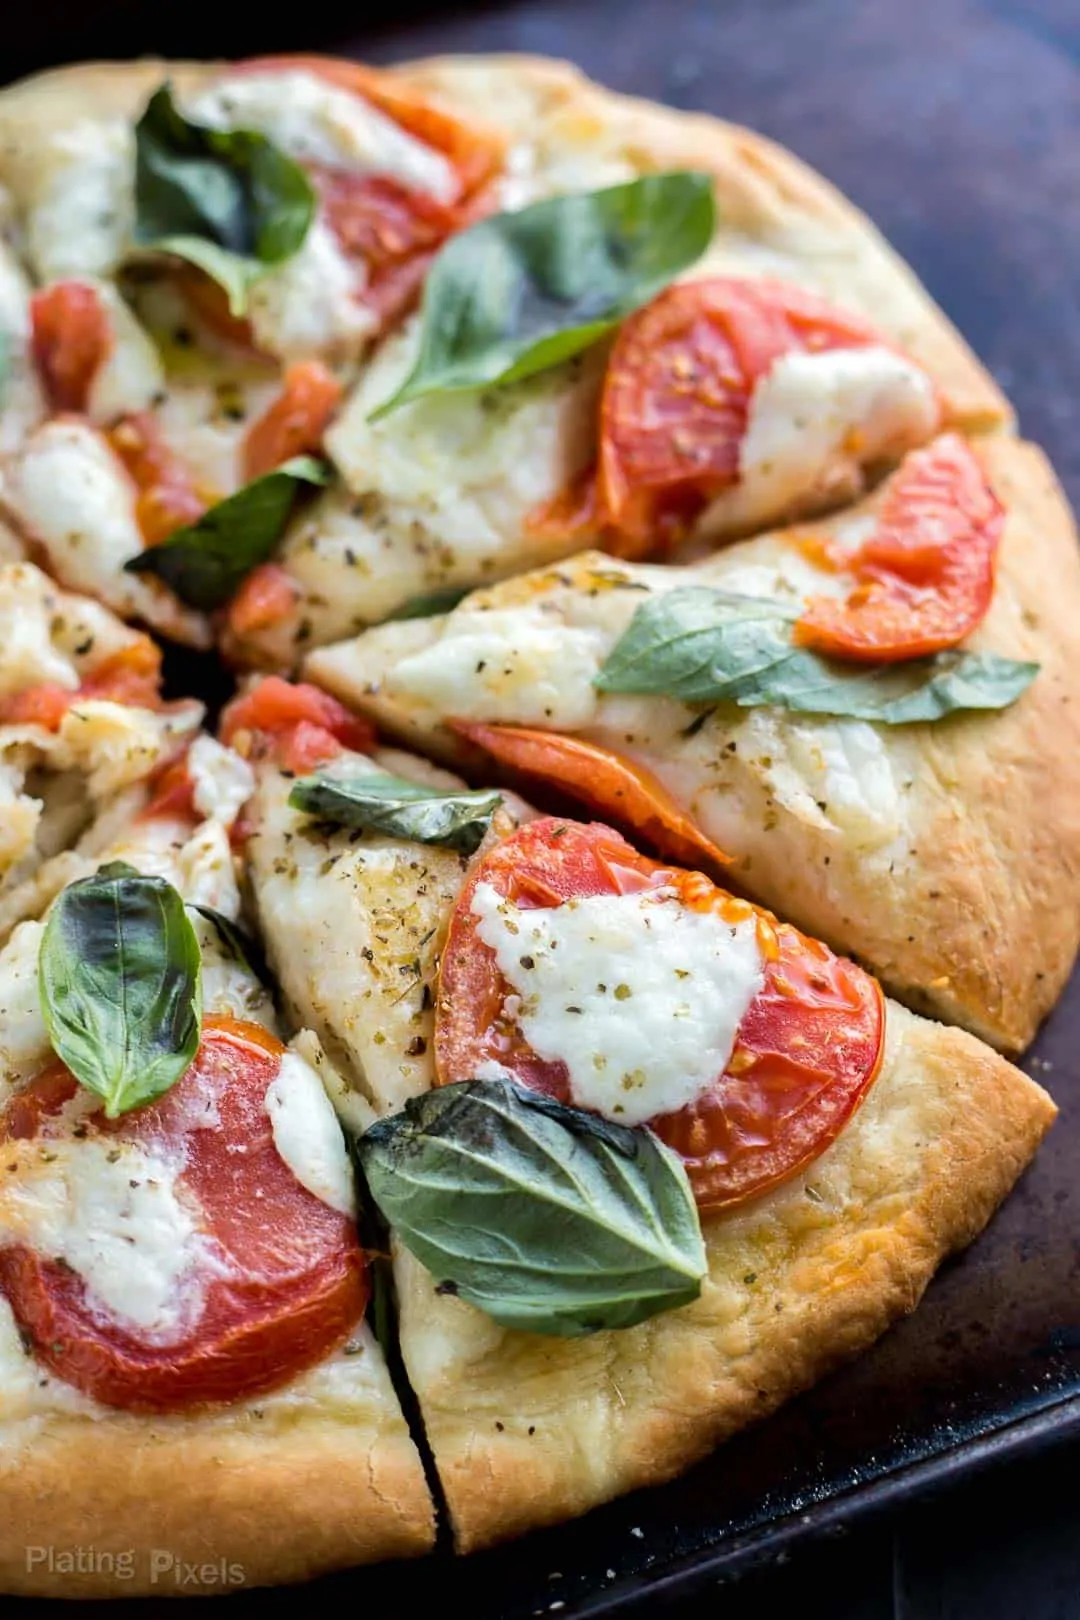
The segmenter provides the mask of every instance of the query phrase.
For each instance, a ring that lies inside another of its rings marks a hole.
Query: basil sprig
[[[483,840],[503,796],[497,791],[453,791],[424,787],[389,774],[378,773],[350,776],[331,776],[318,773],[295,782],[288,800],[292,807],[340,825],[449,848],[465,855],[473,854]]]
[[[189,607],[208,612],[227,603],[249,572],[274,554],[303,485],[326,485],[330,475],[325,464],[311,456],[294,457],[210,508],[201,518],[176,530],[167,539],[140,552],[124,564],[125,571],[156,574]]]
[[[515,211],[491,216],[450,239],[437,256],[424,287],[419,348],[415,366],[400,388],[370,415],[372,421],[421,396],[518,381],[551,367],[589,347],[627,315],[651,299],[704,253],[712,238],[715,222],[713,183],[708,174],[672,170],[601,190],[561,195]]]
[[[707,1262],[697,1211],[681,1159],[647,1129],[629,1130],[504,1080],[475,1080],[435,1089],[407,1103],[404,1112],[375,1124],[360,1138],[356,1149],[373,1197],[395,1233],[434,1276],[442,1291],[455,1293],[506,1326],[542,1334],[573,1337],[633,1324],[698,1298]]]
[[[960,710],[1001,709],[1014,702],[1033,681],[1040,665],[986,653],[951,651],[899,664],[862,667],[839,663],[792,644],[792,626],[798,613],[775,601],[692,585],[660,594],[642,603],[595,678],[594,685],[605,692],[665,695],[690,703],[729,702],[741,707],[774,706],[788,710],[892,724],[933,721]]]
[[[57,899],[46,923],[39,956],[39,998],[44,1021],[54,1050],[82,1084],[103,1098],[105,1116],[113,1118],[161,1095],[184,1074],[197,1053],[202,1025],[201,958],[196,935],[180,894],[163,879],[142,875],[124,862],[114,862],[66,888]]]
[[[266,272],[295,254],[303,243],[315,213],[317,196],[304,170],[262,134],[247,130],[221,130],[195,124],[179,113],[167,82],[154,91],[135,129],[136,150],[134,239],[138,246],[179,256],[196,265],[226,289],[232,314],[245,315],[250,287]]]

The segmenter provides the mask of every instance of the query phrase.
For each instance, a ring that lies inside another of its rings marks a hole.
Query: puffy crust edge
[[[820,174],[779,144],[753,131],[707,114],[679,111],[651,101],[618,94],[591,81],[570,63],[531,55],[508,53],[435,57],[395,66],[395,71],[417,89],[443,100],[466,114],[479,106],[489,118],[524,139],[558,135],[581,145],[595,139],[614,144],[647,167],[697,167],[713,172],[725,214],[736,224],[779,231],[791,256],[818,260],[823,279],[841,295],[847,282],[860,284],[862,310],[869,318],[889,312],[888,328],[906,351],[932,374],[941,386],[950,420],[971,432],[1012,426],[1011,406],[973,351],[870,219]]]
[[[151,1553],[163,1550],[188,1563],[240,1565],[245,1587],[299,1581],[356,1564],[426,1553],[434,1544],[434,1513],[418,1454],[399,1419],[396,1429],[337,1415],[301,1416],[275,1430],[256,1423],[245,1429],[235,1417],[197,1419],[175,1428],[120,1414],[93,1419],[64,1416],[0,1427],[0,1589],[11,1594],[72,1598],[169,1594],[172,1574],[152,1578]],[[51,1572],[43,1561],[28,1569],[28,1549],[46,1545],[57,1549],[92,1548],[97,1568],[74,1573]],[[134,1553],[132,1575],[121,1579],[109,1569],[108,1554]]]
[[[913,1310],[942,1258],[973,1240],[1019,1176],[1055,1115],[1054,1103],[1038,1086],[968,1034],[926,1023],[890,1003],[891,1049],[882,1074],[855,1121],[805,1175],[732,1217],[707,1227],[711,1274],[698,1303],[625,1332],[576,1341],[545,1340],[477,1328],[478,1315],[460,1302],[434,1296],[430,1277],[406,1255],[399,1258],[403,1349],[461,1550],[466,1552],[576,1515],[620,1493],[665,1481],[868,1345],[896,1320]]]

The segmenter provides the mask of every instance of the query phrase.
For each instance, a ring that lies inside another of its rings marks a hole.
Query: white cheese
[[[156,582],[122,570],[125,562],[143,551],[143,541],[136,519],[134,485],[104,438],[86,422],[59,417],[45,423],[30,436],[8,470],[2,495],[14,517],[47,553],[50,569],[67,585],[99,596],[120,612],[141,617],[172,634],[196,641],[206,639],[202,618],[180,608],[173,597]]]
[[[181,1161],[141,1144],[103,1136],[88,1136],[81,1140],[55,1140],[9,1144],[6,1150],[19,1167],[0,1182],[0,1226],[8,1240],[25,1243],[45,1257],[65,1262],[83,1279],[90,1308],[103,1319],[136,1334],[143,1342],[167,1345],[181,1338],[197,1315],[214,1259],[189,1195],[182,1195],[178,1183]]]
[[[315,1070],[294,1051],[285,1051],[278,1074],[267,1089],[265,1101],[277,1150],[303,1188],[341,1214],[356,1215],[355,1182],[344,1137],[333,1107]]]
[[[378,315],[361,300],[365,279],[362,265],[346,255],[328,224],[316,218],[298,252],[255,283],[250,295],[250,318],[259,346],[286,359],[301,359],[313,353],[348,354],[364,344],[378,327]]]
[[[247,762],[231,749],[224,746],[208,734],[200,734],[190,748],[187,758],[188,770],[194,785],[193,800],[195,807],[203,816],[231,826],[243,805],[254,791],[254,774]]]
[[[72,691],[78,688],[79,677],[73,662],[53,643],[53,623],[60,604],[60,594],[46,575],[31,564],[15,564],[0,568],[0,696],[10,696],[36,684],[51,683]]]
[[[440,640],[400,661],[386,676],[386,693],[429,704],[440,713],[574,730],[590,723],[598,701],[592,682],[604,657],[606,637],[594,629],[570,627],[532,607],[485,612],[469,611],[449,616]]]
[[[38,962],[43,923],[29,919],[15,928],[0,954],[0,1107],[5,1103],[12,1087],[36,1074],[48,1057],[50,1045],[41,1011],[38,984]]]
[[[88,403],[88,415],[97,423],[108,425],[122,415],[144,411],[165,391],[165,376],[161,358],[155,346],[115,287],[108,282],[93,282],[94,289],[107,314],[111,338],[109,352],[93,377]]]
[[[704,533],[723,525],[745,526],[760,523],[825,497],[857,490],[859,468],[885,456],[895,457],[930,438],[939,425],[939,409],[932,381],[923,370],[890,349],[871,347],[782,355],[753,390],[748,427],[740,448],[740,482],[710,505],[699,525]]]
[[[224,77],[189,101],[188,112],[193,119],[224,129],[248,129],[262,133],[296,161],[321,164],[359,174],[380,174],[447,203],[454,199],[460,187],[448,157],[411,134],[363,98],[302,69]]]
[[[113,120],[82,119],[54,131],[40,163],[45,179],[26,223],[28,254],[39,279],[45,282],[81,276],[108,276],[120,261],[132,233],[134,210],[133,185],[134,127],[126,118]]]
[[[672,891],[584,897],[553,908],[519,910],[487,883],[478,884],[472,904],[480,938],[494,951],[500,970],[520,999],[514,1012],[526,1041],[541,1058],[566,1064],[573,1102],[631,1127],[694,1103],[726,1069],[740,1024],[764,980],[753,917],[731,924],[714,913],[689,910]]]
[[[6,455],[16,448],[25,434],[44,414],[44,402],[30,347],[29,285],[14,258],[0,240],[0,347],[4,351],[6,373],[0,385],[0,456]]]

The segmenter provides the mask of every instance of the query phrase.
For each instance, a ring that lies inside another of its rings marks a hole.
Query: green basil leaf
[[[373,421],[404,403],[432,393],[464,390],[520,380],[553,366],[589,347],[632,311],[646,303],[703,254],[712,239],[715,223],[713,182],[706,173],[675,171],[650,175],[603,190],[562,195],[485,219],[449,240],[437,257],[424,285],[418,357],[412,371],[397,392],[370,415]]]
[[[82,1084],[104,1099],[106,1116],[112,1118],[162,1095],[184,1074],[198,1051],[201,1027],[201,957],[197,939],[180,894],[161,878],[144,876],[123,862],[114,862],[63,890],[47,918],[39,958],[39,997],[52,1047]]]
[[[597,688],[608,692],[668,695],[688,703],[729,702],[741,707],[775,706],[789,710],[892,724],[935,721],[959,710],[1004,708],[1016,700],[1033,681],[1040,666],[992,654],[950,651],[904,663],[868,667],[839,663],[792,644],[792,625],[798,614],[776,601],[693,586],[658,594],[641,605],[594,680]]]
[[[317,196],[304,170],[263,135],[249,130],[218,130],[188,121],[175,106],[167,82],[155,91],[136,127],[135,220],[134,237],[137,245],[189,259],[227,290],[232,314],[245,315],[250,285],[269,269],[295,254],[303,243],[315,214]]]
[[[254,936],[240,925],[215,908],[198,902],[188,902],[188,909],[196,912],[213,926],[222,949],[230,959],[253,975],[266,988],[272,991],[276,988],[261,946]]]
[[[305,485],[326,485],[330,475],[325,463],[303,455],[290,460],[215,505],[192,524],[181,527],[160,543],[149,547],[123,564],[127,572],[151,573],[163,580],[186,605],[208,612],[227,603],[249,572],[273,554],[289,521],[300,489]]]
[[[420,786],[393,775],[374,773],[344,777],[316,774],[297,781],[290,792],[289,805],[321,819],[370,832],[446,847],[467,855],[476,852],[503,797],[498,791],[450,791]]]
[[[393,1230],[433,1275],[441,1291],[457,1294],[506,1326],[548,1335],[579,1336],[599,1330],[626,1327],[697,1298],[707,1262],[697,1212],[681,1159],[647,1129],[629,1131],[503,1080],[475,1080],[435,1089],[407,1103],[404,1112],[375,1124],[358,1140],[357,1151],[373,1196]]]
[[[473,588],[469,586],[446,586],[409,599],[388,616],[385,622],[396,622],[442,615],[451,612]]]

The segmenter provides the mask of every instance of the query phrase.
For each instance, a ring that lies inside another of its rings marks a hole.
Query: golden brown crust
[[[39,1596],[127,1596],[178,1591],[176,1564],[162,1565],[162,1554],[187,1564],[238,1566],[240,1573],[209,1575],[185,1589],[190,1593],[289,1582],[372,1560],[423,1554],[434,1544],[434,1514],[421,1465],[388,1384],[360,1401],[291,1407],[268,1400],[260,1406],[200,1417],[161,1420],[118,1413],[53,1413],[0,1424],[0,1591]],[[81,1548],[90,1550],[90,1567],[70,1569],[61,1555]]]
[[[834,1145],[800,1177],[741,1211],[707,1223],[710,1276],[699,1302],[626,1331],[569,1342],[504,1332],[458,1301],[434,1295],[429,1276],[408,1256],[398,1258],[403,1353],[417,1395],[461,1550],[466,1551],[572,1516],[622,1492],[664,1481],[870,1343],[894,1321],[914,1309],[940,1260],[975,1237],[1028,1162],[1055,1113],[1042,1089],[969,1036],[927,1023],[891,1004],[889,1050],[882,1073],[859,1113]]]
[[[618,94],[593,83],[568,63],[527,55],[502,54],[435,58],[401,65],[395,70],[418,90],[434,96],[465,116],[480,109],[486,118],[518,137],[550,149],[603,148],[643,169],[699,167],[715,175],[719,211],[716,268],[725,269],[724,242],[729,235],[756,239],[761,246],[756,272],[794,280],[863,315],[888,334],[940,384],[950,420],[972,432],[1011,425],[1012,408],[976,356],[869,219],[811,167],[765,136],[706,114],[688,113]],[[731,269],[747,269],[746,259],[732,258]]]

